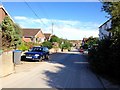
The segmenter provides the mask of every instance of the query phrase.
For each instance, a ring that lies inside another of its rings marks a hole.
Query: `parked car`
[[[82,53],[84,52],[84,49],[80,48],[82,49],[78,50]]]
[[[48,59],[47,60],[49,59],[49,49],[47,47],[43,47],[37,46],[38,47],[34,47],[27,52],[25,53],[24,54],[25,59],[34,60],[40,61]]]

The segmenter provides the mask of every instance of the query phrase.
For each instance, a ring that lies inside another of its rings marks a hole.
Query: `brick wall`
[[[0,22],[1,24],[3,19],[4,19],[7,14],[4,12],[3,8],[0,8]]]

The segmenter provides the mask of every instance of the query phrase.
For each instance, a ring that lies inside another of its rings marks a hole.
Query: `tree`
[[[50,42],[58,42],[59,44],[60,40],[57,36],[53,35],[50,40]]]
[[[61,44],[61,48],[63,49],[67,49],[70,50],[72,46],[72,45],[69,41],[65,40],[63,44]]]
[[[111,17],[112,21],[112,27],[111,31],[113,32],[115,37],[118,36],[120,36],[120,0],[117,2],[102,2],[103,4],[102,10],[106,12],[106,14],[107,12],[110,17]],[[101,0],[103,1],[105,0]]]
[[[82,46],[84,49],[88,49],[88,47],[92,47],[93,45],[98,44],[98,38],[89,37],[83,46]]]
[[[94,48],[91,50],[89,51],[92,53],[92,57],[90,61],[92,68],[101,75],[109,77],[111,80],[116,81],[120,84],[120,77],[119,79],[120,73],[119,67],[120,63],[120,59],[119,61],[120,57],[120,1],[118,2],[102,2],[103,4],[102,10],[108,13],[109,17],[111,17],[112,23],[112,28],[109,30],[112,32],[112,36],[111,38],[107,37],[104,39],[99,41],[98,44],[98,46],[95,50]]]
[[[9,48],[17,46],[21,43],[22,32],[19,26],[12,21],[9,17],[10,16],[6,16],[3,21],[1,25],[2,33],[2,42],[3,50],[5,48]]]
[[[46,41],[42,43],[42,46],[48,47],[50,50],[52,47],[52,43],[48,41]]]

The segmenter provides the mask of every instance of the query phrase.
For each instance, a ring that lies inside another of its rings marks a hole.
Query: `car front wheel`
[[[43,59],[44,58],[40,57],[39,61],[40,63]]]

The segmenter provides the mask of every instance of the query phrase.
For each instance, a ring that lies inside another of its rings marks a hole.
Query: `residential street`
[[[60,53],[51,55],[51,61],[35,62],[24,62],[23,60],[21,65],[17,65],[15,69],[16,69],[16,73],[13,74],[6,77],[2,78],[3,88],[52,88],[50,87],[55,88],[103,88],[103,86],[99,80],[96,76],[96,75],[92,73],[89,69],[89,65],[85,57],[81,54],[75,50],[74,51],[65,53]]]
[[[85,88],[111,90],[120,90],[120,28],[120,0],[115,1],[115,0],[106,1],[104,0],[92,0],[85,1],[87,0],[71,2],[71,0],[64,1],[58,0],[54,2],[50,0],[49,2],[44,2],[33,0],[31,3],[31,0],[20,0],[20,2],[16,0],[1,0],[0,3],[0,65],[0,89],[3,88],[2,90],[17,88],[24,89],[45,88],[59,90],[73,89]]]

